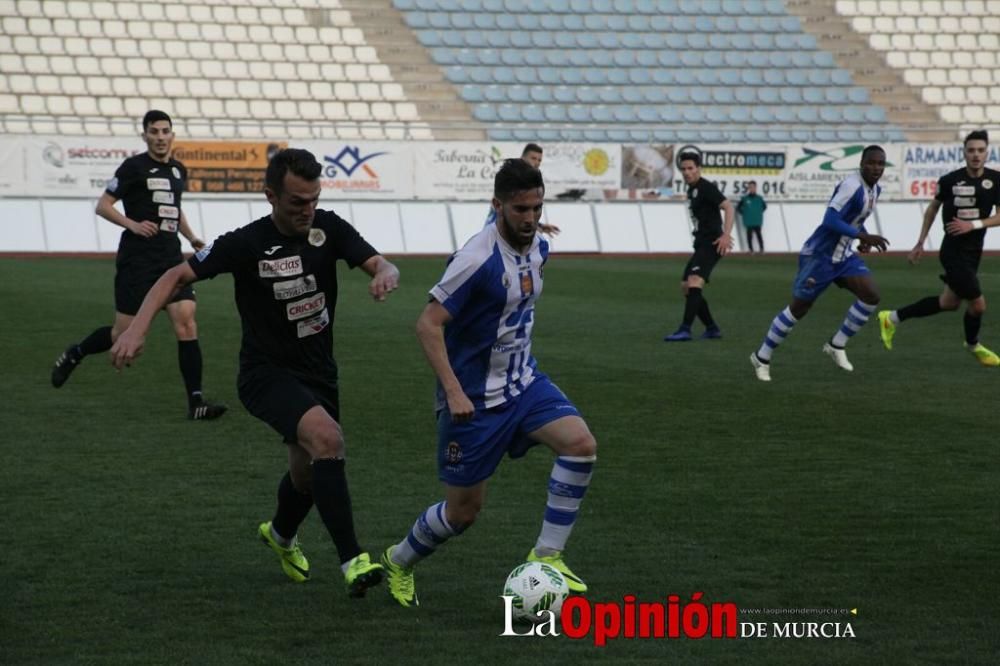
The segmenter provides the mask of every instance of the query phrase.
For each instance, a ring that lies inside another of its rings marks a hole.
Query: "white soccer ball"
[[[512,615],[514,620],[532,622],[548,621],[549,614],[545,613],[539,615],[540,611],[546,610],[551,612],[554,617],[558,618],[563,604],[570,592],[565,579],[559,571],[549,564],[538,562],[527,562],[517,566],[508,576],[504,586],[503,595],[512,597]]]

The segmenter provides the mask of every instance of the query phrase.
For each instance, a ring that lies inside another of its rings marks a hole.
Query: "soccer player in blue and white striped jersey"
[[[521,457],[533,443],[545,444],[557,455],[548,485],[548,498],[540,534],[527,560],[548,562],[562,573],[572,591],[585,592],[588,586],[564,563],[562,554],[590,481],[597,443],[573,403],[539,369],[531,352],[535,302],[540,296],[549,244],[537,234],[543,205],[544,185],[541,173],[522,159],[507,159],[495,177],[493,205],[498,214],[496,223],[483,229],[452,256],[441,280],[430,291],[430,301],[417,322],[417,335],[438,381],[438,467],[445,497],[422,512],[405,538],[382,555],[391,595],[403,606],[417,606],[412,568],[450,538],[462,533],[474,522],[484,502],[487,482],[505,455]]]
[[[758,380],[770,381],[770,363],[773,352],[785,339],[799,320],[806,315],[819,295],[832,283],[851,291],[857,298],[849,309],[843,322],[832,338],[823,347],[823,352],[829,355],[838,367],[848,371],[854,370],[844,350],[847,343],[867,321],[876,308],[880,298],[878,290],[865,263],[852,249],[853,240],[860,240],[858,250],[864,254],[873,249],[884,251],[888,245],[887,238],[866,232],[864,223],[874,210],[881,190],[878,183],[884,171],[886,160],[884,149],[871,144],[862,151],[860,170],[848,176],[837,185],[826,210],[822,223],[805,242],[799,257],[799,270],[793,285],[793,302],[774,318],[759,350],[749,356]]]

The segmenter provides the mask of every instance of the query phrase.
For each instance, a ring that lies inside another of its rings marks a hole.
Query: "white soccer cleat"
[[[757,379],[761,381],[767,382],[771,381],[769,364],[759,360],[755,351],[750,356],[750,362],[754,369]]]
[[[834,347],[829,343],[825,343],[823,347],[822,351],[831,357],[836,365],[846,371],[850,372],[854,369],[848,358],[844,349]]]

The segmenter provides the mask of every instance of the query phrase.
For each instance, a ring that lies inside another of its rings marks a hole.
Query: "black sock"
[[[707,301],[702,295],[701,304],[697,312],[697,317],[707,329],[717,327],[710,312]]]
[[[942,311],[937,295],[930,297],[926,297],[902,308],[897,310],[897,316],[901,322],[907,319],[925,317],[937,314]]]
[[[701,288],[689,288],[687,294],[683,318],[683,326],[689,330],[701,306],[702,298],[702,292]]]
[[[981,316],[975,316],[966,311],[963,319],[966,343],[970,346],[975,346],[978,342],[978,336],[981,325]]]
[[[81,342],[78,344],[77,348],[81,357],[107,351],[111,349],[112,345],[112,326],[107,326],[96,329]]]
[[[315,459],[312,464],[313,474],[313,498],[317,509],[337,549],[342,564],[362,553],[355,534],[350,497],[345,472],[345,459]]]
[[[296,535],[299,527],[304,520],[314,504],[312,496],[309,492],[302,493],[296,489],[291,479],[290,473],[286,472],[279,484],[278,493],[278,505],[272,521],[272,526],[275,532],[285,539],[290,540]]]
[[[201,385],[202,379],[202,357],[198,339],[186,341],[178,341],[178,360],[188,398],[189,406],[194,407],[200,405],[202,401]]]

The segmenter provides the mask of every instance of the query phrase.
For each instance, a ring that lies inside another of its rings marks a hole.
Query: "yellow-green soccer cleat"
[[[971,351],[971,352],[983,366],[994,367],[1000,366],[1000,356],[979,343],[971,347],[965,342],[965,347]]]
[[[879,330],[881,339],[884,345],[887,350],[892,350],[893,344],[893,340],[896,330],[896,325],[890,320],[890,311],[884,310],[878,312]]]
[[[349,597],[354,598],[364,597],[368,589],[377,585],[381,582],[384,576],[384,570],[381,564],[372,562],[368,553],[363,552],[348,562],[347,568],[344,574]]]
[[[260,524],[258,532],[260,539],[272,549],[279,556],[283,570],[289,578],[296,582],[306,582],[309,578],[309,564],[302,552],[297,539],[290,548],[285,548],[275,541],[271,534],[271,521]]]
[[[531,562],[540,562],[548,564],[554,567],[562,574],[566,581],[571,593],[582,594],[588,590],[586,583],[573,572],[564,561],[561,552],[557,552],[552,555],[543,557],[537,555],[533,548],[527,556],[526,561]]]
[[[403,607],[415,607],[420,604],[415,591],[413,568],[405,568],[391,561],[391,553],[395,546],[390,546],[383,552],[380,561],[385,571],[390,595]]]

